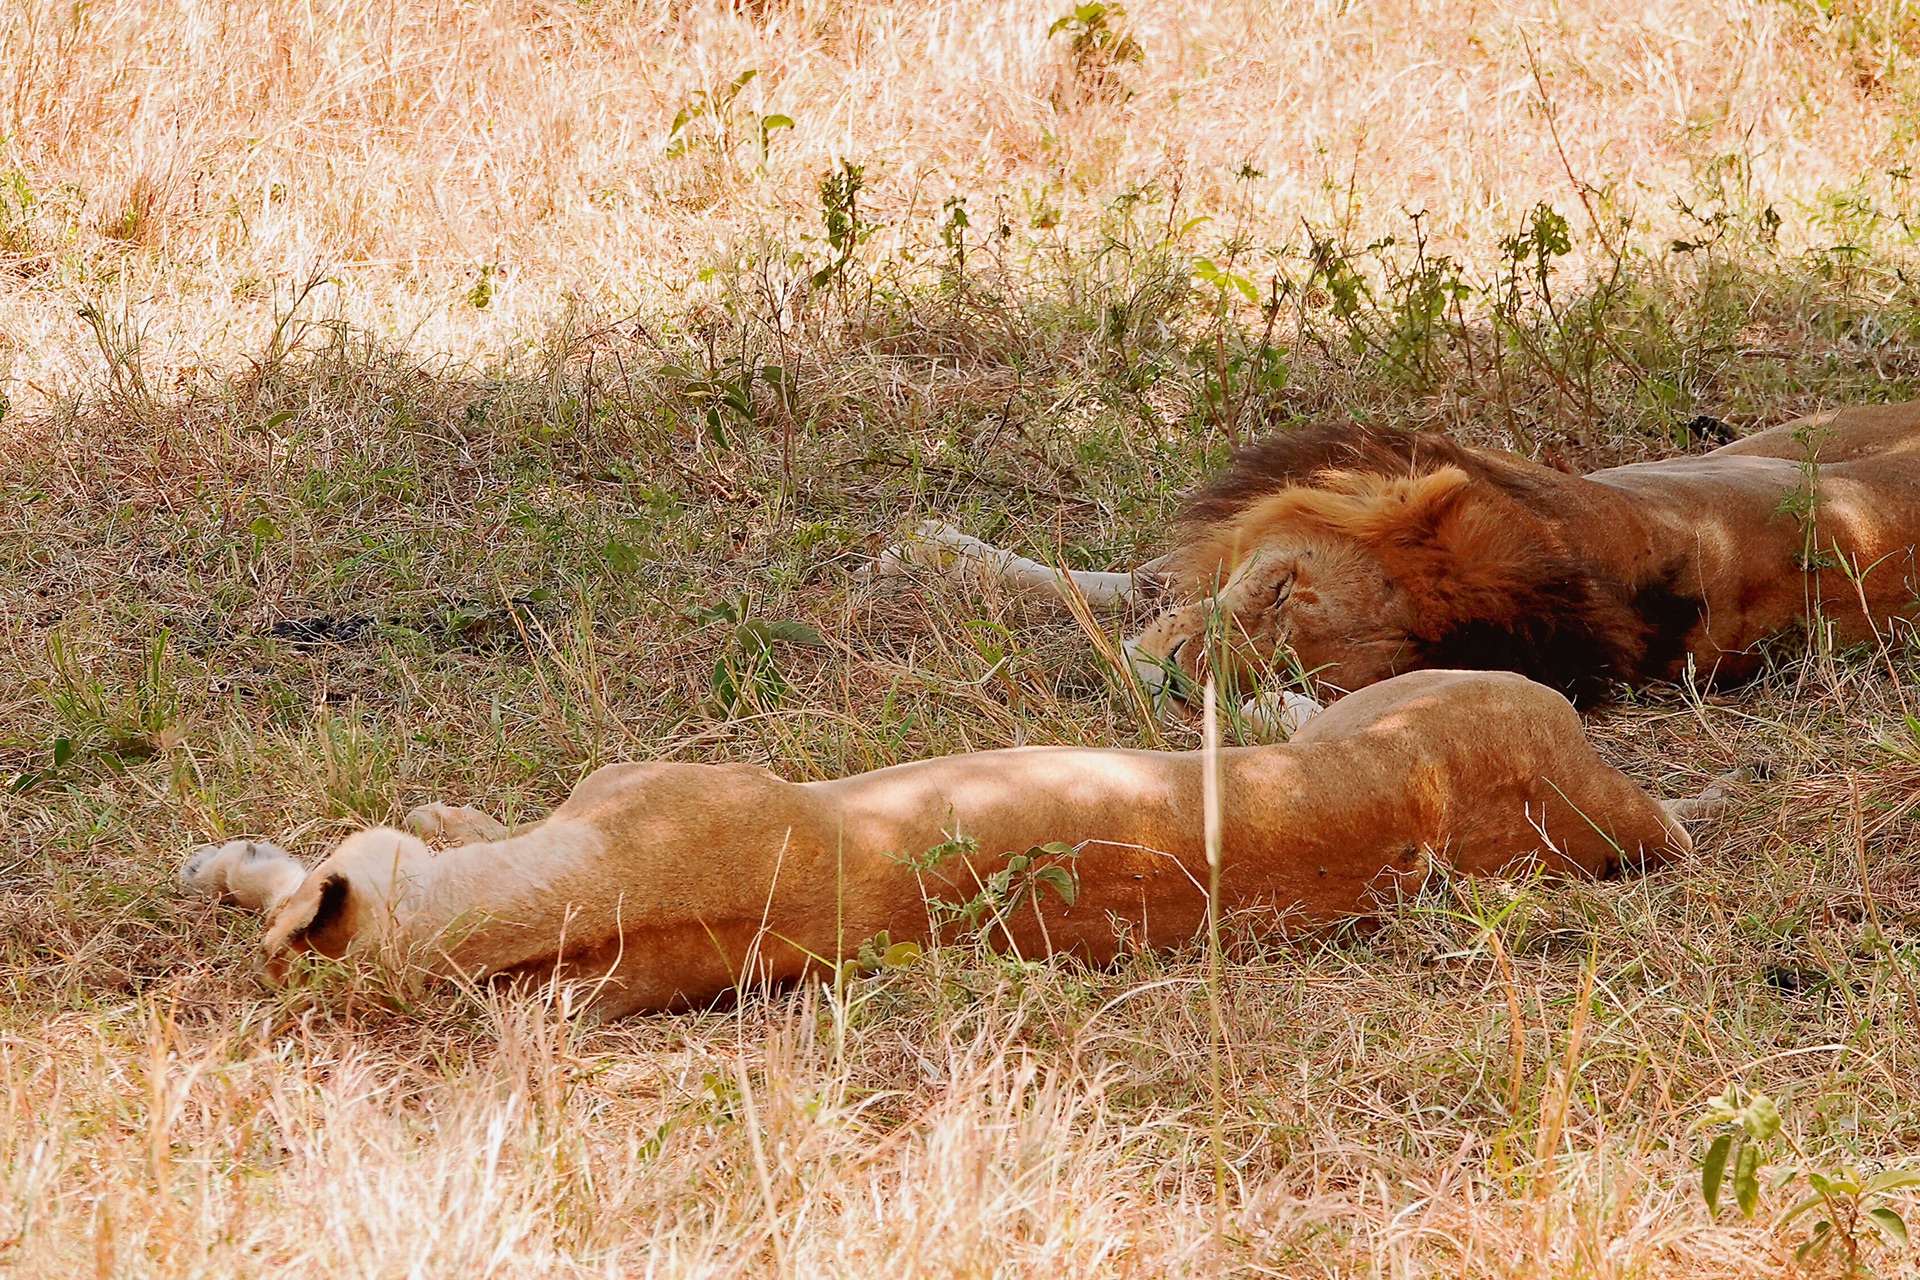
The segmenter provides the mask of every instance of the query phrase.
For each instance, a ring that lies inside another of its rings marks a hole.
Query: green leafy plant
[[[923,874],[933,870],[952,858],[959,857],[971,858],[978,850],[978,839],[956,830],[946,834],[946,839],[919,853],[898,852],[890,855],[893,860],[914,871]]]
[[[964,284],[966,268],[966,233],[970,225],[964,196],[951,196],[943,202],[939,234],[941,242],[948,250],[950,279],[957,284]]]
[[[1414,242],[1412,262],[1390,268],[1387,279],[1391,305],[1386,350],[1390,366],[1411,385],[1425,389],[1444,378],[1444,343],[1449,332],[1448,315],[1473,293],[1450,256],[1430,253],[1422,214],[1412,217]]]
[[[1259,288],[1246,276],[1234,273],[1230,267],[1223,268],[1207,257],[1195,257],[1193,269],[1194,278],[1211,287],[1224,299],[1230,291],[1239,292],[1249,303],[1259,303],[1261,295]]]
[[[1042,888],[1052,888],[1066,906],[1072,906],[1078,897],[1077,848],[1060,842],[1050,842],[1033,847],[1025,853],[1010,856],[1005,867],[989,875],[983,891],[1003,913],[1020,904],[1030,894],[1038,897]]]
[[[1050,888],[1070,907],[1077,901],[1079,884],[1075,863],[1080,853],[1075,846],[1051,841],[1018,854],[1008,854],[1006,864],[979,882],[978,892],[962,902],[935,897],[928,902],[936,929],[958,924],[964,933],[978,933],[993,921],[1003,921],[1019,905],[1032,900],[1036,906],[1043,890]],[[944,841],[919,854],[895,854],[896,860],[920,873],[931,871],[956,857],[970,859],[978,853],[978,840],[955,831]]]
[[[1595,379],[1604,357],[1610,356],[1631,368],[1613,338],[1614,308],[1623,291],[1621,257],[1614,254],[1611,273],[1598,278],[1579,300],[1569,303],[1557,294],[1553,282],[1558,263],[1573,251],[1572,231],[1567,219],[1550,205],[1541,201],[1528,213],[1519,230],[1500,239],[1501,256],[1491,284],[1485,291],[1487,316],[1494,334],[1489,353],[1504,405],[1513,379],[1509,365],[1514,360],[1545,375],[1554,387],[1557,404],[1577,407],[1581,421],[1591,420],[1597,413]],[[1530,444],[1526,430],[1509,410],[1508,427],[1523,444]]]
[[[1376,358],[1385,372],[1414,389],[1422,391],[1445,379],[1447,341],[1465,329],[1462,306],[1474,292],[1451,257],[1430,253],[1422,214],[1412,217],[1412,254],[1409,260],[1397,235],[1384,236],[1354,250],[1309,228],[1308,273],[1304,294],[1312,310],[1326,310],[1336,327],[1335,337],[1352,356]]]
[[[756,69],[746,69],[720,88],[696,90],[679,110],[669,128],[665,154],[670,159],[678,159],[703,146],[720,155],[730,155],[740,140],[751,140],[756,146],[759,162],[764,165],[770,156],[771,139],[774,132],[796,126],[792,117],[778,113],[762,114],[738,111],[740,95],[761,73]]]
[[[1507,289],[1518,290],[1529,280],[1538,291],[1543,301],[1552,301],[1549,282],[1554,270],[1554,262],[1572,252],[1571,229],[1565,217],[1542,201],[1530,211],[1521,231],[1501,238],[1500,244],[1504,266],[1502,282]]]
[[[179,696],[167,659],[170,634],[163,628],[145,649],[128,685],[116,694],[79,660],[57,633],[48,640],[47,657],[58,678],[42,687],[45,701],[63,727],[48,744],[47,764],[15,773],[8,781],[8,789],[20,793],[64,782],[90,765],[118,773],[169,748],[178,742]]]
[[[14,263],[34,258],[37,251],[31,224],[36,194],[25,174],[15,168],[0,174],[0,262]]]
[[[1265,399],[1278,395],[1288,384],[1290,372],[1285,349],[1272,343],[1272,333],[1282,302],[1279,277],[1275,276],[1263,303],[1261,290],[1246,276],[1205,256],[1194,258],[1193,277],[1210,296],[1211,324],[1209,334],[1190,351],[1189,361],[1198,376],[1197,403],[1208,422],[1234,443],[1239,439],[1239,423],[1249,402],[1256,396]],[[1264,324],[1258,339],[1252,341],[1234,320],[1235,297],[1261,305]]]
[[[817,187],[826,244],[830,255],[829,261],[813,274],[811,282],[816,289],[832,284],[844,303],[849,271],[858,247],[871,235],[875,227],[860,218],[858,197],[864,186],[864,166],[853,164],[843,159],[820,179]]]
[[[651,557],[643,546],[616,536],[605,542],[600,549],[600,557],[612,572],[619,575],[629,575],[635,572],[644,561]]]
[[[696,410],[710,440],[721,447],[730,443],[726,423],[731,420],[751,429],[757,425],[758,418],[754,390],[756,379],[764,372],[784,379],[784,370],[773,364],[762,370],[744,360],[729,360],[705,370],[691,370],[679,365],[664,366],[660,372]]]
[[[1121,191],[1103,209],[1098,244],[1085,259],[1073,301],[1087,329],[1097,332],[1108,365],[1128,393],[1135,393],[1160,380],[1188,357],[1188,345],[1170,319],[1189,311],[1195,290],[1194,259],[1187,242],[1192,232],[1212,220],[1206,215],[1184,217],[1178,192],[1168,193],[1151,184]]]
[[[1109,87],[1113,73],[1119,66],[1144,62],[1144,50],[1126,27],[1126,11],[1122,6],[1097,2],[1077,5],[1049,26],[1048,37],[1067,36],[1076,78],[1102,88]]]
[[[696,621],[725,623],[732,629],[711,671],[712,700],[723,714],[732,715],[744,710],[764,710],[778,704],[792,686],[779,666],[775,644],[822,648],[828,644],[818,631],[799,622],[753,618],[743,601],[724,601],[718,605],[692,611]]]
[[[1896,1168],[1869,1175],[1847,1165],[1837,1169],[1815,1167],[1801,1146],[1785,1128],[1783,1106],[1769,1095],[1731,1085],[1709,1104],[1694,1130],[1719,1130],[1709,1144],[1702,1163],[1701,1188],[1710,1212],[1716,1214],[1724,1191],[1730,1185],[1741,1214],[1750,1221],[1756,1215],[1763,1196],[1762,1175],[1776,1146],[1784,1147],[1795,1163],[1773,1168],[1764,1190],[1776,1193],[1803,1179],[1808,1192],[1779,1219],[1782,1227],[1806,1215],[1816,1214],[1809,1237],[1795,1249],[1797,1262],[1823,1257],[1838,1245],[1849,1274],[1860,1274],[1865,1251],[1892,1246],[1907,1248],[1909,1236],[1903,1216],[1888,1202],[1893,1192],[1920,1186],[1920,1169]]]
[[[838,965],[838,976],[842,978],[863,977],[913,966],[923,960],[923,949],[911,940],[893,941],[888,930],[881,930],[861,943],[854,958]]]
[[[497,290],[495,283],[497,268],[494,264],[486,263],[480,266],[478,278],[465,295],[467,301],[475,310],[484,310],[489,306]]]
[[[1337,325],[1349,355],[1360,356],[1380,346],[1373,327],[1377,311],[1370,283],[1355,263],[1360,255],[1375,253],[1392,243],[1391,237],[1368,244],[1357,254],[1309,227],[1308,272],[1303,293],[1309,310],[1328,312]]]
[[[1795,464],[1799,479],[1796,485],[1784,493],[1775,512],[1792,520],[1801,533],[1801,546],[1796,553],[1796,562],[1803,572],[1814,572],[1839,567],[1831,550],[1820,545],[1818,523],[1819,496],[1817,489],[1819,478],[1818,451],[1826,433],[1818,428],[1802,427],[1794,429],[1793,438],[1802,449],[1802,458]]]

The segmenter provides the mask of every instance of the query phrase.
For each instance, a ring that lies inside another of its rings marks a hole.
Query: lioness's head
[[[1606,626],[1593,613],[1589,582],[1564,556],[1562,539],[1539,516],[1450,464],[1419,474],[1322,472],[1311,485],[1289,485],[1254,501],[1221,522],[1193,529],[1162,565],[1170,606],[1127,646],[1135,670],[1150,690],[1188,699],[1210,674],[1247,686],[1275,669],[1306,672],[1328,693],[1348,692],[1409,670],[1438,666],[1512,669],[1565,689],[1555,670],[1564,659],[1604,676],[1611,637],[1591,633]]]

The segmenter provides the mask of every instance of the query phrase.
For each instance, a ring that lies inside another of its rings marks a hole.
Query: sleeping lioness
[[[241,840],[195,851],[180,871],[185,884],[265,912],[268,970],[281,973],[294,953],[410,960],[447,974],[554,976],[588,982],[602,1015],[702,1005],[733,989],[821,975],[883,930],[896,942],[934,938],[933,901],[978,902],[989,884],[985,936],[1028,957],[1063,950],[1104,962],[1125,945],[1163,947],[1191,938],[1208,914],[1202,754],[1035,746],[943,757],[836,780],[794,784],[754,766],[647,763],[608,766],[589,775],[548,819],[514,833],[474,810],[432,804],[408,816],[412,833],[381,827],[354,834],[310,871],[278,846]],[[1369,911],[1382,897],[1417,888],[1436,867],[1477,875],[1529,862],[1554,873],[1596,875],[1687,851],[1686,802],[1663,807],[1593,752],[1567,699],[1513,674],[1429,671],[1382,682],[1311,718],[1289,744],[1220,750],[1220,907],[1273,923],[1321,924]]]

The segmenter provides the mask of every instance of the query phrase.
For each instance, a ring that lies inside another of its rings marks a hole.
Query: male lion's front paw
[[[267,842],[236,840],[220,845],[203,846],[192,851],[179,868],[178,878],[183,888],[227,900],[252,910],[269,911],[293,892],[305,877],[306,867],[284,849]]]
[[[511,834],[506,826],[490,816],[472,807],[433,803],[414,808],[403,820],[404,828],[421,839],[460,845],[489,842],[505,839]]]
[[[929,570],[950,573],[967,566],[977,567],[982,560],[1005,554],[941,521],[925,520],[900,542],[888,547],[855,574],[856,578],[867,579],[908,575]]]
[[[1731,811],[1735,804],[1739,787],[1747,783],[1766,780],[1772,771],[1765,761],[1756,761],[1715,777],[1706,788],[1695,796],[1661,801],[1661,805],[1671,817],[1682,822],[1696,822],[1719,819]]]
[[[1252,734],[1265,741],[1284,740],[1290,738],[1312,717],[1325,709],[1324,705],[1312,698],[1290,690],[1263,692],[1242,706],[1242,714]]]

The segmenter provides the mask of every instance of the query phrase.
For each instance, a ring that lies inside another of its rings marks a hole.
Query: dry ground
[[[1699,1118],[1728,1085],[1789,1099],[1768,1167],[1882,1170],[1920,1159],[1919,670],[1909,649],[1832,654],[1812,634],[1749,690],[1650,692],[1592,722],[1606,755],[1665,795],[1756,758],[1772,766],[1676,869],[1625,883],[1439,886],[1364,935],[1235,949],[1213,1035],[1200,950],[1096,971],[948,948],[916,966],[704,1015],[578,1026],[553,997],[416,989],[345,972],[270,991],[249,970],[255,922],[175,893],[171,868],[193,842],[257,832],[312,856],[345,831],[435,797],[536,816],[594,764],[623,757],[760,760],[797,779],[1014,741],[1154,742],[1069,622],[949,588],[869,588],[850,572],[885,536],[926,513],[1088,568],[1129,564],[1157,543],[1179,492],[1241,436],[1332,411],[1433,426],[1579,465],[1671,453],[1835,402],[1910,397],[1920,376],[1912,218],[1920,26],[1903,3],[1135,3],[1127,14],[1055,4],[704,3],[18,3],[0,10],[0,1032],[0,1275],[44,1276],[997,1275],[1738,1275],[1790,1273],[1814,1223],[1764,1186],[1754,1219],[1701,1202]],[[1914,1257],[1860,1218],[1859,1265],[1898,1274]],[[821,642],[760,644],[754,621],[804,622]]]

